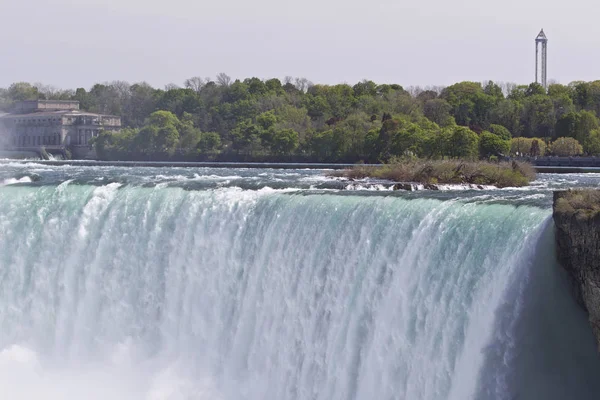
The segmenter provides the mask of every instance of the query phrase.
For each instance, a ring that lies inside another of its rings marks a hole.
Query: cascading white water
[[[573,303],[553,259],[549,211],[535,207],[376,196],[344,195],[228,188],[192,192],[179,188],[130,186],[113,183],[101,187],[66,183],[56,186],[4,186],[0,194],[0,392],[12,399],[313,399],[472,399],[528,398],[544,385],[556,386],[556,394],[579,390],[579,398],[597,398],[600,367],[583,313]],[[523,366],[554,367],[553,374]],[[560,384],[553,380],[557,375],[569,380]],[[559,332],[555,339],[544,335]]]

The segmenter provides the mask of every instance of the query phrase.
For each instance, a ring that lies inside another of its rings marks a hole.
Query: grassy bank
[[[364,166],[358,165],[349,169],[334,172],[330,175],[352,179],[372,178],[389,180],[397,182],[412,182],[426,184],[463,184],[492,185],[498,187],[520,187],[529,185],[530,181],[534,180],[536,175],[534,168],[529,164],[521,162],[487,162],[483,161],[473,162],[454,160],[434,161],[418,160],[392,163],[379,166]]]

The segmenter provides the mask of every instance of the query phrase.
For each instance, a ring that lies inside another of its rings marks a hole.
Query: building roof
[[[546,41],[548,40],[543,30],[543,28],[538,35],[535,40],[538,41]]]
[[[120,118],[119,116],[100,114],[88,112],[77,110],[59,110],[57,111],[44,111],[34,112],[22,114],[8,114],[0,115],[0,118],[11,119],[25,118],[36,117],[50,117],[73,116],[73,117],[80,116],[107,117],[112,118]]]

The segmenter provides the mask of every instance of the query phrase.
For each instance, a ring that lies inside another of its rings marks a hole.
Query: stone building
[[[117,116],[104,115],[86,112],[79,110],[79,101],[34,100],[16,103],[11,113],[0,116],[0,147],[6,150],[25,151],[32,151],[38,153],[43,153],[42,148],[51,153],[64,153],[67,148],[71,151],[73,158],[94,158],[95,154],[91,145],[91,139],[99,135],[100,131],[118,131],[121,126],[121,118]]]

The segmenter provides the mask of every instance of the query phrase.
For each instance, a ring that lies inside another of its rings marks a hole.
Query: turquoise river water
[[[8,163],[0,166],[0,392],[5,399],[209,399],[213,400],[530,399],[600,399],[600,360],[585,314],[573,301],[565,274],[555,261],[551,207],[553,189],[599,186],[600,174],[541,175],[530,188],[473,190],[454,186],[438,191],[403,192],[390,190],[389,182],[348,182],[328,177],[324,170],[90,167]]]

